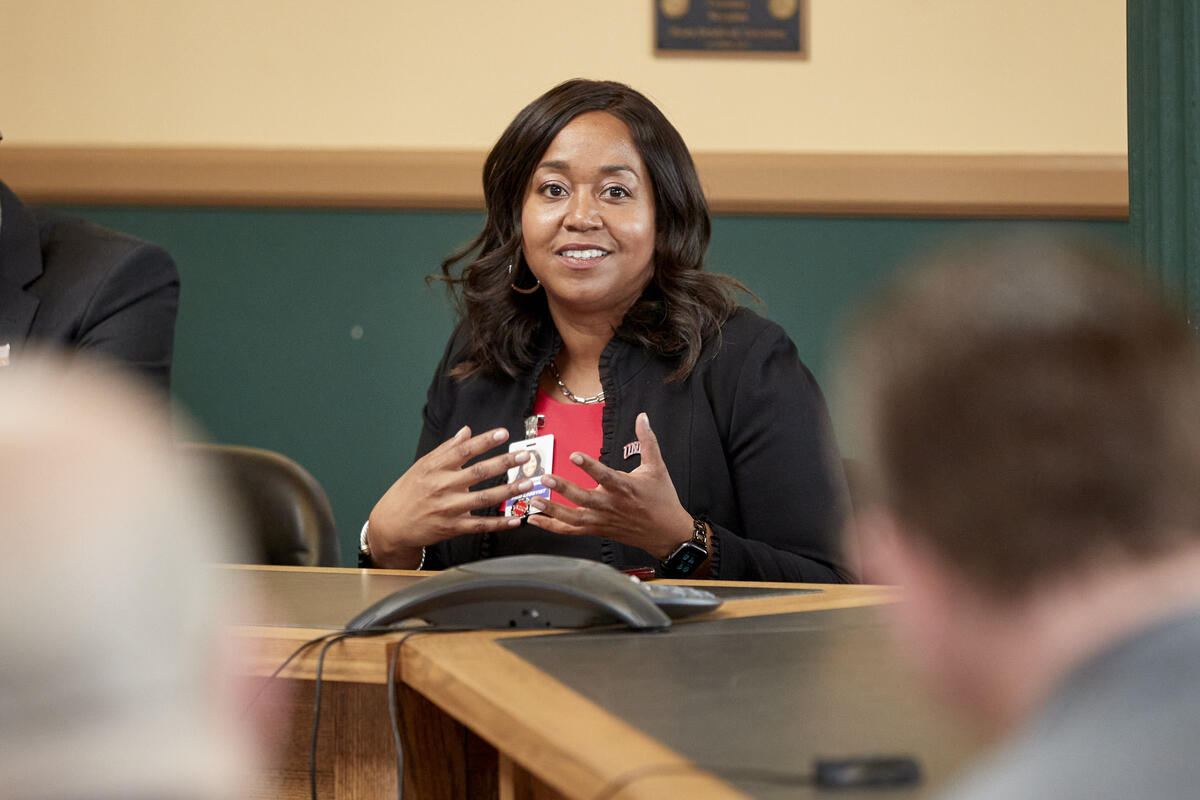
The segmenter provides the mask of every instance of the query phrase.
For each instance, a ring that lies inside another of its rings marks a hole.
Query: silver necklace
[[[586,405],[603,403],[605,399],[605,393],[602,391],[595,395],[588,397],[580,397],[574,394],[566,385],[563,381],[554,361],[551,360],[548,365],[553,377],[554,377],[561,393],[570,400],[576,403]]]

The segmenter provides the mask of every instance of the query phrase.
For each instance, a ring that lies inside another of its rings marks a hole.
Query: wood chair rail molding
[[[5,143],[0,146],[0,177],[28,202],[133,205],[356,208],[482,209],[480,177],[484,151],[457,151],[48,146]],[[714,213],[869,216],[1127,219],[1128,215],[1128,164],[1125,155],[1008,155],[697,153],[694,158]]]

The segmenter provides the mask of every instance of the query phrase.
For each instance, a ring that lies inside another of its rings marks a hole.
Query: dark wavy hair
[[[534,279],[522,262],[522,209],[533,170],[556,136],[575,116],[601,110],[624,122],[647,169],[654,192],[656,231],[653,278],[626,314],[617,334],[658,354],[678,358],[679,365],[669,378],[686,377],[694,368],[706,338],[716,334],[735,309],[735,291],[749,291],[733,277],[703,272],[703,263],[712,230],[709,210],[690,154],[679,133],[651,101],[632,88],[617,82],[574,79],[554,87],[519,112],[490,151],[482,173],[487,215],[483,230],[471,243],[442,262],[442,276],[430,276],[447,282],[461,317],[467,322],[469,341],[466,359],[452,370],[461,377],[479,372],[502,373],[517,378],[537,365],[537,342],[551,322],[544,291],[527,295],[515,293],[510,285],[533,285]],[[453,267],[470,257],[457,275]]]

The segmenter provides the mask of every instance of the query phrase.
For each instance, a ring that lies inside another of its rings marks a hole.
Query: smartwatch
[[[707,545],[708,532],[705,523],[699,519],[693,519],[694,528],[691,539],[681,544],[666,558],[659,562],[659,571],[663,577],[674,578],[684,578],[692,574],[708,557],[709,553]]]

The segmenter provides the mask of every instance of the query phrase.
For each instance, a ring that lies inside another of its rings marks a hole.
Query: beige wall
[[[1112,0],[810,0],[810,54],[808,60],[654,57],[650,0],[0,0],[0,129],[8,142],[27,144],[182,145],[486,149],[517,110],[542,90],[569,76],[609,77],[631,83],[658,101],[696,151],[773,152],[1040,153],[1120,154],[1125,152],[1124,1]]]

